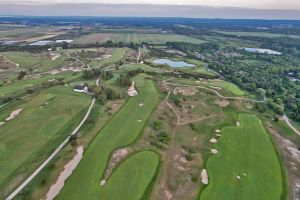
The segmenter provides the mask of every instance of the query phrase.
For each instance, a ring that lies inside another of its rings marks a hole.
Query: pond
[[[174,61],[167,59],[156,59],[158,60],[154,60],[155,65],[156,64],[160,64],[162,65],[166,64],[170,66],[171,67],[175,68],[186,67],[195,67],[195,65],[187,63],[183,61]]]

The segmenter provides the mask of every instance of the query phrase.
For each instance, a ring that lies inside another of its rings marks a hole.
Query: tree
[[[256,93],[260,99],[264,100],[266,96],[266,91],[262,88],[258,88],[256,91]]]

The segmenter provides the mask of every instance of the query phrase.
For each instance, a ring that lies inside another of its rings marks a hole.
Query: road
[[[86,114],[80,123],[66,139],[58,146],[55,150],[39,167],[17,188],[4,200],[11,200],[14,198],[37,176],[46,166],[63,148],[69,141],[71,136],[75,135],[85,122],[87,119],[97,99],[93,98],[88,110]],[[96,85],[99,86],[99,79],[96,80]]]
[[[285,114],[282,118],[286,123],[296,134],[300,136],[300,132],[291,124],[289,119]]]

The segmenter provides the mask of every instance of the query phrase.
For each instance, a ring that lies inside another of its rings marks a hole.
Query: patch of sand
[[[140,103],[139,106],[140,107],[144,106],[144,104],[142,103]]]
[[[203,169],[201,173],[201,182],[206,185],[209,183],[208,174],[206,169]]]
[[[227,107],[230,103],[228,100],[224,99],[220,100],[217,100],[215,101],[217,105],[219,105],[221,107]]]
[[[236,123],[237,127],[240,127],[240,122],[238,120]]]
[[[219,90],[222,90],[222,88],[213,86],[208,86],[211,88]]]
[[[51,200],[55,198],[59,193],[62,189],[64,185],[65,181],[72,173],[75,170],[83,156],[83,147],[81,146],[77,148],[77,153],[71,161],[64,166],[64,171],[60,173],[59,177],[56,182],[56,183],[52,185],[46,196],[46,200]]]
[[[6,123],[4,122],[0,122],[0,126],[4,125]]]
[[[164,192],[165,200],[171,200],[173,196],[168,190],[165,190]]]
[[[128,95],[134,97],[132,96],[137,96],[138,94],[138,92],[135,87],[135,83],[133,80],[132,83],[129,89],[128,90]]]
[[[215,138],[213,138],[209,141],[214,144],[215,143],[217,143],[217,139]]]
[[[215,154],[214,155],[218,154],[218,150],[215,149],[211,149],[211,153]]]
[[[175,93],[175,95],[179,93],[180,94],[184,95],[185,96],[191,96],[195,95],[198,91],[196,88],[192,87],[176,87],[173,92],[174,95]]]
[[[222,132],[218,129],[214,131],[217,133],[221,133]]]
[[[118,163],[128,156],[131,152],[132,150],[129,148],[121,148],[123,149],[116,150],[113,154],[111,158],[108,166],[105,172],[103,179],[102,178],[101,182],[104,181],[108,180],[108,179],[112,173],[114,168],[116,167]]]
[[[20,114],[23,109],[23,108],[16,110],[12,112],[11,113],[9,117],[4,120],[9,121],[13,119]]]

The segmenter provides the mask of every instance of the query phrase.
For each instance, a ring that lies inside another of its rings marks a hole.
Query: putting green
[[[140,75],[135,78],[135,79],[139,95],[135,97],[131,97],[121,110],[117,113],[99,133],[87,149],[82,160],[72,175],[67,181],[63,189],[57,198],[57,199],[68,200],[87,200],[100,199],[101,195],[105,195],[105,191],[100,189],[100,182],[107,166],[111,153],[116,149],[127,146],[134,142],[141,133],[148,119],[159,100],[159,97],[152,81],[144,79],[144,76]],[[142,185],[134,192],[141,195],[147,186],[148,181],[138,181],[141,180],[149,180],[149,174],[141,173],[139,180],[132,179],[130,182],[122,182],[124,188],[126,184],[135,184],[132,186],[128,186],[129,188],[133,188],[137,181]],[[122,190],[124,193],[119,192],[118,196],[123,200],[132,200],[133,196],[127,197],[126,191]],[[114,190],[115,186],[109,187],[112,183],[108,183],[108,187],[107,191]],[[112,175],[112,182],[114,182],[114,177],[119,175]],[[116,174],[121,174],[124,172],[121,172],[117,170]],[[144,106],[138,106],[143,102]],[[156,164],[148,164],[149,166],[153,166]],[[137,165],[143,166],[140,162]]]
[[[239,120],[242,126],[238,127],[224,127],[222,130],[222,135],[218,141],[214,146],[219,152],[218,154],[210,157],[206,165],[208,171],[210,184],[205,188],[200,197],[200,200],[280,200],[283,186],[281,168],[276,152],[272,143],[260,120],[253,115],[243,114],[239,114]]]

